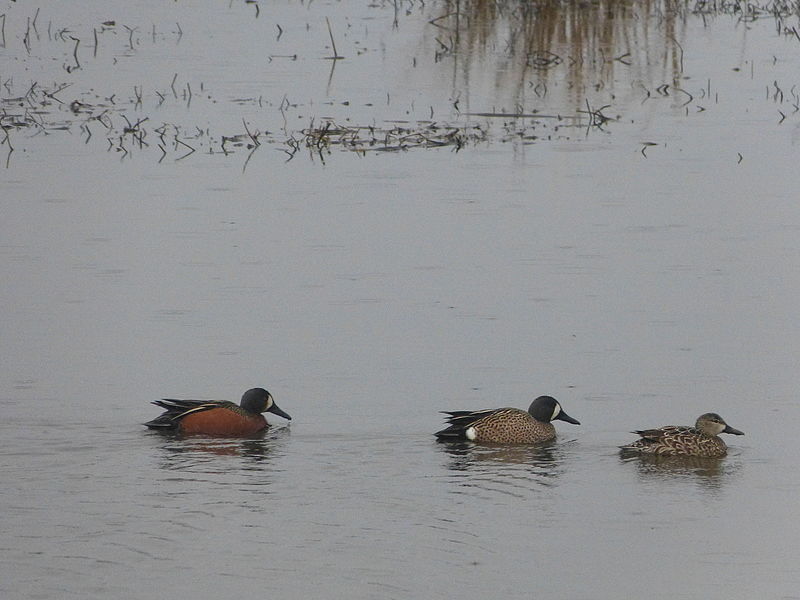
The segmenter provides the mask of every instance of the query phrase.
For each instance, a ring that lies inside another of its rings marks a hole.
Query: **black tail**
[[[434,434],[438,441],[447,441],[466,440],[466,430],[463,426],[457,425],[452,425],[449,427],[439,431]]]
[[[178,423],[165,415],[162,415],[153,420],[144,423],[145,426],[151,429],[175,429]]]
[[[486,410],[474,411],[442,411],[442,413],[448,415],[446,418],[449,427],[435,433],[436,438],[441,441],[448,441],[463,440],[467,439],[466,434],[467,429],[476,421],[494,412],[495,408]]]

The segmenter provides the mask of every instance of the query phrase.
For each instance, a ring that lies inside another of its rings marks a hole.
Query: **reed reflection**
[[[469,94],[470,83],[482,81],[488,72],[494,77],[493,86],[500,96],[498,100],[520,108],[529,100],[545,101],[557,87],[556,99],[578,109],[588,109],[587,105],[598,92],[606,91],[604,98],[613,98],[615,86],[621,86],[629,93],[638,83],[637,97],[646,97],[645,92],[667,83],[677,88],[682,72],[682,49],[678,40],[684,37],[687,9],[677,0],[594,0],[587,2],[568,0],[450,0],[442,3],[437,16],[430,22],[439,30],[435,38],[438,45],[437,60],[454,60],[454,87]],[[671,93],[662,87],[663,93]]]

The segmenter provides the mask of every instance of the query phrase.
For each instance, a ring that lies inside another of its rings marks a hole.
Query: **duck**
[[[244,392],[239,405],[229,401],[219,400],[206,401],[202,400],[163,399],[151,402],[166,410],[160,416],[143,424],[149,429],[164,431],[176,431],[182,433],[227,436],[251,435],[265,430],[271,426],[262,413],[269,412],[291,421],[291,417],[276,405],[271,394],[263,388],[253,388]]]
[[[559,420],[578,425],[579,421],[569,416],[554,397],[545,395],[537,397],[526,411],[516,408],[501,408],[472,411],[442,411],[449,426],[433,435],[440,441],[470,440],[477,443],[512,444],[534,444],[556,439],[556,430],[550,421]]]
[[[624,452],[668,456],[689,456],[705,458],[717,458],[724,457],[727,453],[727,447],[724,441],[719,437],[720,432],[735,435],[743,435],[745,433],[728,425],[719,414],[711,412],[698,417],[694,426],[665,426],[658,428],[633,431],[642,438],[619,448]]]

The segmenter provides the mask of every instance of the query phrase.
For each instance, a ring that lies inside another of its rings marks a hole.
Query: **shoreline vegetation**
[[[800,42],[800,2],[772,1],[762,5],[739,1],[691,2],[668,0],[601,0],[590,2],[543,0],[534,1],[442,1],[430,7],[402,2],[405,12],[425,11],[427,23],[421,35],[432,49],[429,64],[449,63],[458,89],[469,90],[470,72],[482,68],[496,74],[495,86],[512,100],[510,107],[473,109],[456,93],[448,106],[430,106],[427,118],[409,118],[408,107],[396,107],[396,116],[379,121],[359,116],[360,108],[374,106],[368,101],[329,99],[315,105],[291,102],[288,90],[269,100],[258,94],[226,100],[226,112],[242,111],[241,128],[191,123],[192,106],[212,98],[207,86],[175,73],[170,81],[135,85],[131,89],[97,92],[102,84],[84,90],[75,76],[95,61],[108,60],[108,52],[134,54],[143,44],[180,43],[186,33],[179,23],[146,31],[110,19],[76,32],[47,20],[42,11],[0,14],[0,50],[17,64],[38,60],[60,61],[63,80],[46,82],[26,79],[27,68],[0,74],[0,162],[9,168],[15,151],[31,138],[62,132],[71,133],[80,144],[100,144],[123,159],[148,153],[158,161],[182,161],[198,153],[227,156],[270,146],[283,152],[290,161],[302,150],[322,160],[335,149],[363,154],[445,148],[454,152],[479,144],[515,142],[522,143],[581,138],[596,132],[610,134],[624,107],[615,106],[614,82],[620,69],[634,72],[635,87],[625,93],[640,102],[666,98],[668,110],[702,111],[717,101],[710,78],[701,98],[684,88],[684,51],[680,41],[686,19],[731,18],[733,26],[771,18],[779,34]],[[304,58],[331,61],[331,79],[339,62],[350,60],[336,44],[337,28],[327,17],[313,35],[323,30],[330,55]],[[786,105],[782,118],[800,110],[800,93],[775,81],[767,95]],[[163,115],[166,107],[185,109],[180,123]],[[265,12],[252,0],[241,5],[255,10],[252,19],[265,19]],[[275,55],[269,61],[297,61],[298,54]],[[318,114],[326,106],[333,106],[346,117]],[[377,90],[387,96],[386,114],[394,112],[388,92]],[[655,77],[639,76],[648,69],[659,71]],[[649,38],[654,23],[662,36]],[[556,87],[558,110],[550,110]],[[395,26],[400,28],[398,6],[395,2]],[[283,122],[283,126],[271,128],[260,123]],[[423,67],[415,57],[411,68]],[[252,117],[263,110],[264,120]],[[283,29],[276,23],[279,40]]]

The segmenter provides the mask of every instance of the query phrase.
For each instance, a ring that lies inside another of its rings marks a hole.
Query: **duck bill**
[[[273,403],[271,407],[267,411],[282,417],[288,420],[292,420],[292,417],[281,409],[275,404]]]
[[[559,420],[565,421],[572,424],[580,425],[580,422],[566,414],[562,409],[554,419]]]
[[[743,432],[728,425],[726,425],[726,428],[721,432],[724,433],[736,435],[744,435],[744,432]]]

